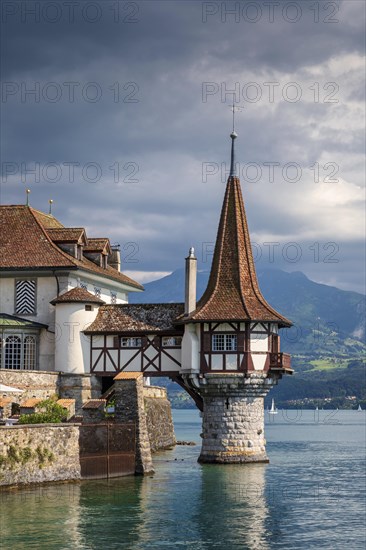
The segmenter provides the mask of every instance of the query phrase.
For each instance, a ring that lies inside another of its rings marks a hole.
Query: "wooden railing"
[[[281,353],[270,353],[270,367],[269,365],[270,370],[285,370],[292,371],[291,364],[291,356],[288,354],[280,352]]]

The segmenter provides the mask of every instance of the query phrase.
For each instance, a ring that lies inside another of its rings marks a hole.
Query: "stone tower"
[[[280,352],[279,328],[291,326],[291,322],[274,310],[266,301],[260,291],[256,275],[240,182],[235,171],[235,141],[238,135],[233,131],[231,135],[231,166],[221,213],[210,276],[206,291],[196,305],[192,307],[192,300],[186,300],[186,309],[182,320],[185,326],[182,348],[182,378],[187,389],[199,396],[203,404],[203,421],[202,448],[199,460],[203,462],[228,463],[267,462],[264,433],[264,397],[285,373],[292,373],[289,356]],[[187,280],[191,279],[189,270],[195,267],[192,251],[186,261]],[[187,288],[188,297],[194,295],[194,290]]]

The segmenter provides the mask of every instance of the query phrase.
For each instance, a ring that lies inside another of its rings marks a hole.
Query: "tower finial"
[[[237,175],[236,173],[235,150],[234,142],[238,135],[235,130],[235,112],[239,112],[243,110],[243,107],[235,105],[234,99],[233,98],[233,103],[230,107],[232,111],[232,132],[230,136],[232,140],[231,149],[231,159],[229,177],[233,177]]]
[[[51,199],[49,199],[49,215],[53,214],[52,213],[52,208],[53,200]]]
[[[29,195],[31,192],[31,190],[30,189],[26,189],[26,206],[29,206]]]

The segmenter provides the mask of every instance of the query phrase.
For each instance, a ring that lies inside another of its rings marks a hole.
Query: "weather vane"
[[[240,112],[244,110],[244,107],[237,105],[236,106],[234,101],[233,99],[233,104],[229,106],[232,112],[232,123],[233,125],[232,132],[235,133],[235,112]]]

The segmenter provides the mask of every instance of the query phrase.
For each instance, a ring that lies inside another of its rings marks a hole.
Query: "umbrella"
[[[11,387],[0,383],[0,393],[8,392],[11,393],[17,392],[22,393],[25,391],[14,387]]]

